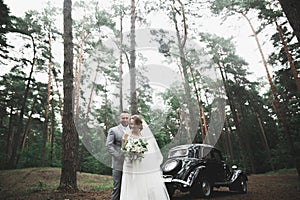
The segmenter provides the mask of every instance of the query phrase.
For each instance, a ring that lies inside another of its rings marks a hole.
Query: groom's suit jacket
[[[113,169],[121,171],[123,166],[124,158],[121,152],[122,137],[123,137],[124,132],[128,132],[129,130],[129,128],[124,129],[124,128],[121,124],[119,125],[114,127],[110,129],[109,129],[106,142],[107,151],[108,151],[111,156],[112,154],[112,167]]]

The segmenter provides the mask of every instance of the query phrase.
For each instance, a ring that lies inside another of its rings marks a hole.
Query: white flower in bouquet
[[[141,138],[137,139],[133,138],[129,138],[126,142],[124,146],[123,146],[121,150],[124,152],[126,158],[127,156],[131,161],[133,160],[137,160],[137,159],[141,160],[143,158],[143,154],[148,150],[147,146],[148,144],[145,140]]]

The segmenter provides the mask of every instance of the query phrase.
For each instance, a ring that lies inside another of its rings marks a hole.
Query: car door
[[[215,181],[218,182],[224,182],[226,178],[226,169],[223,167],[227,167],[226,166],[222,158],[221,152],[215,149],[212,149],[211,154],[212,160],[215,176]]]
[[[212,149],[211,147],[204,147],[203,150],[203,154],[202,154],[206,164],[206,178],[207,178],[215,182],[216,178],[216,173],[215,175],[216,168],[216,164],[213,158]]]

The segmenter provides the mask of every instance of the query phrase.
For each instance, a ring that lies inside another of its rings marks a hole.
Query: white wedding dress
[[[141,133],[141,138],[145,139],[148,143],[147,148],[149,149],[144,154],[144,158],[135,160],[125,159],[123,167],[123,174],[122,178],[120,200],[168,200],[170,199],[162,177],[162,172],[160,166],[162,164],[163,158],[159,148],[155,139],[153,135],[148,127],[144,127]]]

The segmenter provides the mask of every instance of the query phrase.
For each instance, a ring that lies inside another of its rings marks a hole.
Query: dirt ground
[[[239,194],[234,192],[230,192],[227,188],[214,189],[213,195],[211,199],[234,200],[240,199],[247,200],[300,200],[300,181],[295,173],[291,174],[269,175],[254,175],[248,176],[248,193],[244,194]],[[75,193],[67,194],[59,192],[53,189],[44,189],[40,191],[29,192],[21,195],[17,192],[11,193],[6,193],[9,188],[5,188],[2,182],[2,186],[0,183],[0,199],[15,200],[50,200],[54,199],[61,200],[110,200],[111,190],[106,190],[94,192],[95,191],[80,191]],[[176,190],[173,200],[198,200],[202,198],[195,198],[191,197],[188,193],[182,193]]]

